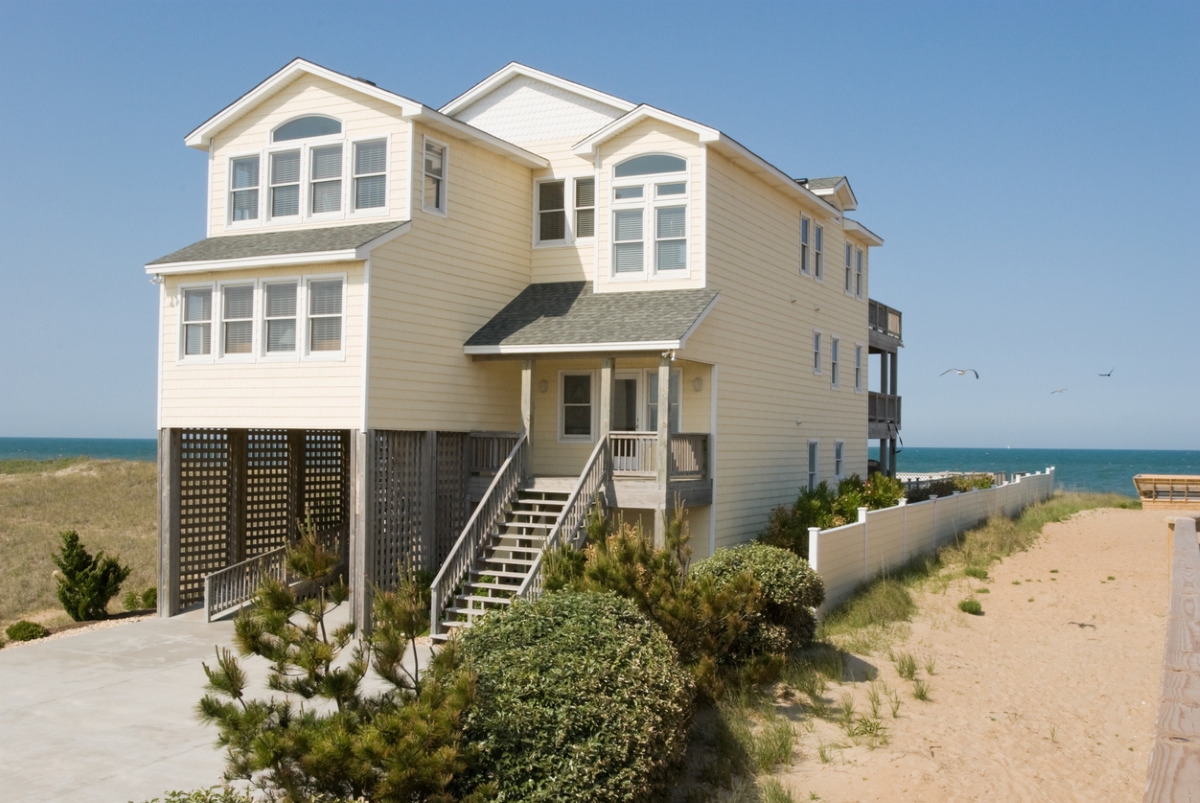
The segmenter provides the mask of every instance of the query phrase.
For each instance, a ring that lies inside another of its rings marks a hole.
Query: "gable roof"
[[[841,203],[844,210],[852,211],[857,208],[857,201],[846,176],[835,176],[831,177],[806,179],[797,179],[797,182],[806,186],[817,195],[823,197],[837,197]]]
[[[408,222],[391,221],[384,222],[209,237],[148,263],[146,269],[148,273],[173,273],[228,269],[255,266],[280,265],[365,259],[371,250],[408,230]]]
[[[468,354],[518,354],[562,352],[653,351],[680,349],[717,300],[719,293],[712,289],[696,289],[608,293],[596,294],[588,281],[531,284],[465,342],[464,351]]]
[[[525,77],[540,81],[556,88],[579,95],[593,101],[607,105],[622,113],[632,110],[636,104],[628,101],[517,62],[512,62],[484,79],[440,108],[439,112],[453,117],[494,90],[516,77]]]
[[[208,151],[212,137],[230,123],[296,78],[305,74],[316,76],[368,96],[396,106],[403,118],[418,120],[447,133],[473,141],[489,150],[513,159],[530,167],[540,168],[548,166],[547,160],[520,147],[443,114],[418,102],[381,88],[365,80],[351,77],[297,57],[185,136],[185,144],[191,147]]]

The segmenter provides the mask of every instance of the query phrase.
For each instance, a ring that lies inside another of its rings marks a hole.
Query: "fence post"
[[[869,545],[867,514],[869,509],[866,507],[858,507],[858,522],[862,524],[863,528],[863,580],[866,581],[869,576],[869,563],[868,559]]]
[[[810,566],[814,572],[819,572],[819,553],[820,531],[819,527],[810,527],[808,530],[808,559]]]
[[[904,509],[901,511],[902,523],[902,532],[903,546],[906,563],[910,557],[907,542],[907,497],[901,497],[898,501],[898,506]]]

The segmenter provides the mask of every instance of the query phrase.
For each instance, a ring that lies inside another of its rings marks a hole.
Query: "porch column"
[[[180,612],[180,479],[181,431],[177,428],[159,429],[158,450],[159,517],[160,558],[158,590],[158,616],[171,617]]]
[[[602,360],[600,383],[600,413],[599,434],[601,438],[608,435],[612,427],[615,359],[610,356]]]
[[[528,447],[526,451],[529,456],[527,464],[523,468],[523,473],[526,478],[532,476],[532,437],[534,422],[534,376],[535,360],[527,359],[522,361],[521,388],[521,433],[527,437]]]
[[[227,564],[233,565],[246,559],[246,504],[248,469],[248,429],[230,429],[228,433],[229,453],[229,478],[228,541]]]
[[[374,527],[372,519],[374,494],[372,431],[353,430],[350,437],[350,546],[349,555],[350,565],[351,611],[358,635],[363,638],[370,634],[372,605],[371,590]]]
[[[666,524],[665,517],[669,511],[669,460],[670,456],[669,437],[671,360],[665,353],[660,359],[658,371],[657,424],[656,457],[656,478],[658,489],[658,496],[661,507],[655,511],[655,545],[660,548],[665,546],[665,532]]]

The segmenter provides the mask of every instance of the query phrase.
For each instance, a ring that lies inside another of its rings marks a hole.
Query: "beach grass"
[[[59,532],[76,530],[84,546],[93,554],[100,551],[116,556],[133,570],[121,589],[141,591],[157,582],[157,467],[151,462],[62,458],[44,461],[22,460],[0,461],[0,578],[0,627],[22,618],[53,627],[70,622],[57,600],[50,556],[60,545]],[[109,608],[112,614],[123,609],[116,599]]]

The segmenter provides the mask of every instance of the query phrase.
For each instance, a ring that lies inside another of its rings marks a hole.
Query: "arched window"
[[[686,161],[679,157],[663,154],[650,154],[631,158],[617,165],[614,172],[615,178],[621,178],[654,174],[683,172],[686,168]]]
[[[282,125],[273,132],[273,142],[281,142],[342,133],[342,126],[340,121],[327,117],[314,115],[298,118]]]

